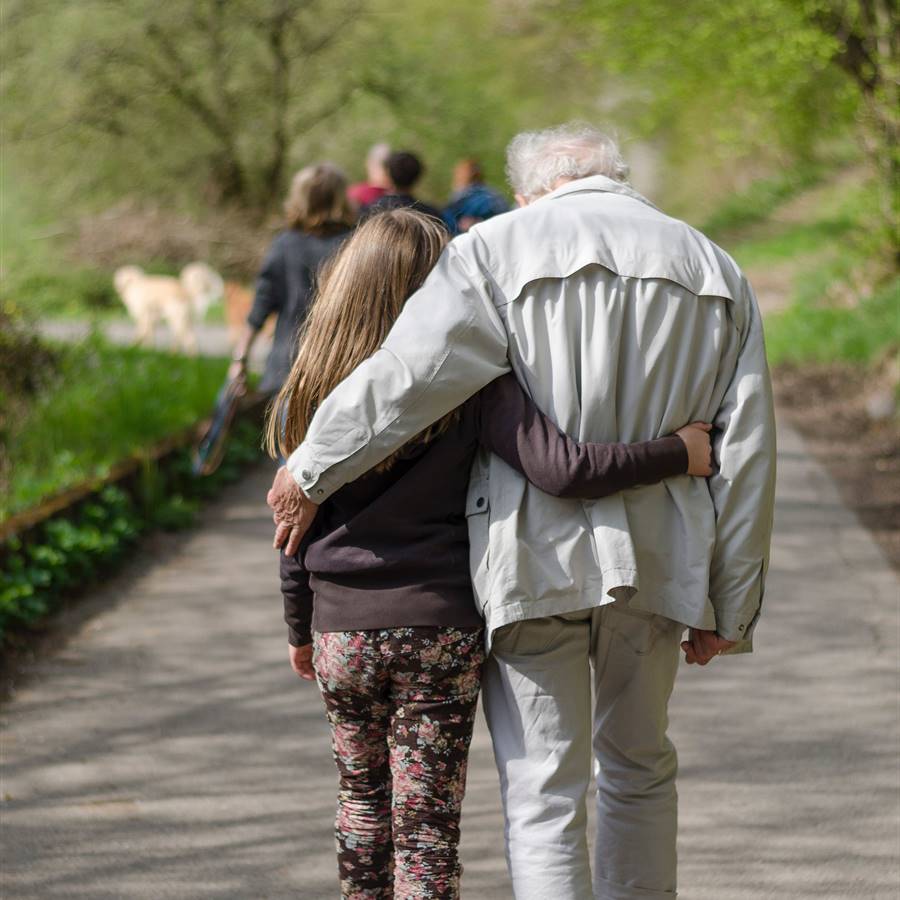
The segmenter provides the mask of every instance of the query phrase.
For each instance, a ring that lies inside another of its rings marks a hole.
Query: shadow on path
[[[315,687],[299,681],[288,668],[270,520],[262,501],[272,473],[262,467],[206,512],[205,526],[162,554],[156,565],[139,564],[111,581],[91,603],[96,612],[59,654],[34,664],[30,679],[3,709],[3,895],[30,900],[53,898],[332,898],[337,896],[331,827],[336,782],[324,716]],[[895,898],[898,881],[898,717],[897,580],[791,430],[783,432],[777,533],[765,613],[754,656],[717,660],[705,670],[683,667],[672,706],[672,731],[681,759],[681,899],[691,900],[760,900],[764,898]],[[503,827],[489,742],[481,722],[473,748],[463,826],[464,896],[479,900],[510,897],[502,853]]]

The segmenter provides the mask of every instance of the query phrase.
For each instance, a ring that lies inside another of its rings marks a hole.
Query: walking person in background
[[[589,502],[554,497],[536,488],[498,456],[480,452],[471,476],[485,502],[468,516],[474,582],[490,648],[483,681],[486,720],[491,731],[505,814],[508,863],[516,900],[635,900],[676,896],[677,757],[667,734],[667,709],[682,647],[688,663],[706,664],[725,651],[749,650],[762,603],[774,506],[775,443],[773,406],[759,310],[749,284],[732,258],[693,228],[660,212],[626,183],[627,168],[614,141],[595,129],[578,124],[518,135],[508,147],[508,174],[520,209],[477,225],[451,242],[422,288],[408,300],[381,348],[321,401],[299,447],[277,474],[268,498],[277,522],[275,544],[294,549],[323,502],[510,368],[538,406],[569,434],[582,440],[637,441],[665,435],[684,421],[712,421],[717,469],[708,479],[676,478]],[[599,767],[593,874],[589,860],[586,807],[592,750]],[[729,698],[723,696],[720,720],[727,727]],[[421,490],[428,497],[442,479]]]
[[[398,151],[390,154],[387,160],[387,169],[391,184],[390,190],[367,209],[367,214],[387,210],[401,208],[411,208],[444,222],[441,213],[437,208],[416,198],[412,192],[424,172],[423,164],[415,154],[407,151]]]
[[[342,897],[349,898],[456,898],[459,892],[459,817],[484,653],[482,620],[472,596],[466,516],[478,515],[487,501],[483,484],[468,482],[478,445],[496,453],[540,489],[559,496],[603,497],[621,489],[685,474],[705,475],[711,472],[708,427],[697,423],[663,439],[630,445],[580,444],[567,437],[536,409],[513,376],[506,374],[396,450],[369,473],[342,487],[321,508],[297,555],[282,555],[281,572],[292,668],[304,679],[317,675],[332,729],[340,786],[336,830]],[[323,272],[293,368],[269,415],[267,438],[271,455],[291,452],[302,441],[318,403],[362,361],[377,351],[409,296],[422,284],[449,237],[435,219],[404,209],[381,213],[364,222]]]
[[[361,214],[371,205],[376,202],[393,187],[387,171],[387,161],[391,151],[389,145],[385,143],[377,143],[371,147],[365,161],[366,173],[366,181],[352,184],[348,187],[347,193],[349,198],[356,206]]]
[[[355,224],[356,214],[347,197],[347,179],[339,168],[329,163],[321,163],[303,168],[293,178],[284,207],[286,227],[274,240],[258,275],[254,300],[243,331],[235,345],[229,377],[244,377],[251,347],[269,316],[277,315],[273,342],[260,386],[260,392],[276,393],[290,371],[296,346],[296,334],[306,315],[311,299],[317,271],[322,263],[334,252]]]
[[[453,193],[443,212],[443,217],[453,236],[468,231],[472,226],[510,209],[509,203],[500,193],[490,188],[485,184],[480,163],[471,157],[459,161],[454,168],[453,177]]]

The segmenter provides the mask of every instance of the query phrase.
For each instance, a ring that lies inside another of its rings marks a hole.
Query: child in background
[[[459,896],[459,820],[484,655],[483,628],[471,587],[466,520],[485,499],[468,495],[469,471],[479,445],[489,448],[541,489],[562,497],[598,498],[626,488],[684,474],[711,475],[708,426],[696,423],[658,440],[632,444],[578,443],[537,410],[512,375],[504,375],[379,464],[374,470],[338,490],[320,508],[295,557],[281,556],[281,576],[292,666],[304,678],[317,678],[332,729],[334,754],[340,778],[336,826],[339,875],[343,898],[454,898]],[[318,403],[361,362],[378,349],[409,296],[422,284],[449,238],[442,224],[408,208],[379,213],[362,224],[323,271],[293,368],[270,413],[267,428],[269,451],[287,456],[301,443]]]

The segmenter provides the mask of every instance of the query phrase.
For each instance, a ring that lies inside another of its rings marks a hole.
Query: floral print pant
[[[467,756],[473,729],[484,654],[482,628],[405,627],[374,631],[315,633],[313,662],[331,726],[340,786],[335,829],[341,890],[344,900],[366,900],[459,897],[460,866],[458,859],[459,821],[465,786]]]

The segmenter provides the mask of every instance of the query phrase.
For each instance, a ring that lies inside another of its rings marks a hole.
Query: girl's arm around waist
[[[302,646],[310,643],[312,639],[311,629],[314,595],[309,583],[309,573],[303,563],[308,547],[318,535],[317,520],[314,520],[295,555],[289,556],[282,550],[280,554],[280,570],[281,588],[284,604],[284,617],[288,627],[289,644],[296,647]]]
[[[479,439],[481,443],[523,474],[533,484],[546,493],[563,498],[598,499],[638,485],[656,483],[666,478],[687,473],[689,460],[685,443],[676,435],[635,443],[600,443],[576,441],[562,431],[536,407],[512,374],[506,374],[490,383],[479,393],[480,413]]]

